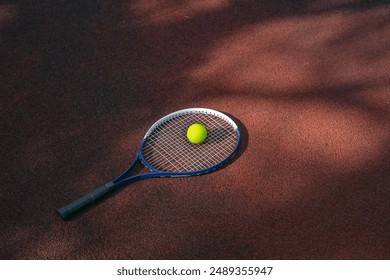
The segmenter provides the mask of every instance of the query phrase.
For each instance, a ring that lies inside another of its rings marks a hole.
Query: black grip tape
[[[72,216],[81,210],[93,204],[107,195],[115,188],[115,184],[111,182],[97,188],[91,192],[83,196],[71,203],[57,210],[58,213],[63,220],[69,219]]]

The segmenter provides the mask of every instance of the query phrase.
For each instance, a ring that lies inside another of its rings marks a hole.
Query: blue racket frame
[[[66,220],[81,210],[106,196],[117,188],[130,184],[134,182],[146,179],[168,177],[182,177],[202,175],[213,171],[225,165],[234,155],[237,151],[239,146],[241,136],[238,128],[234,121],[225,115],[215,110],[200,108],[192,108],[175,112],[168,115],[158,121],[149,129],[144,138],[136,155],[136,157],[127,169],[117,177],[111,181],[97,188],[91,192],[81,197],[68,205],[57,210],[58,213],[62,219]],[[204,111],[213,112],[216,114],[224,116],[228,121],[235,125],[234,128],[237,138],[236,144],[232,151],[225,159],[210,167],[199,170],[186,172],[167,172],[158,170],[152,167],[145,159],[142,152],[145,145],[151,132],[156,127],[160,124],[181,113],[196,112],[198,111]],[[149,169],[150,173],[142,173],[128,177],[137,165],[140,162]]]

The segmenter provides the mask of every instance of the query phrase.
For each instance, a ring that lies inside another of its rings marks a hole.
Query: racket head
[[[190,108],[174,112],[162,118],[152,125],[145,135],[137,155],[144,165],[154,173],[164,176],[176,177],[198,175],[210,172],[224,165],[234,155],[238,149],[240,141],[240,134],[239,129],[235,122],[228,116],[218,111],[204,108]],[[195,123],[199,123],[204,125],[207,130],[207,137],[202,144],[193,144],[188,141],[186,134],[188,127]]]

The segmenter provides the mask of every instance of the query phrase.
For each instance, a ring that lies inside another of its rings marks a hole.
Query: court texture
[[[390,165],[390,1],[334,0],[216,1],[72,0],[0,1],[0,132],[1,136],[0,239],[0,259],[389,259]],[[235,156],[220,170],[202,176],[178,178],[158,178],[136,182],[113,193],[110,197],[66,221],[60,218],[56,210],[120,174],[132,161],[146,132],[154,122],[166,115],[187,108],[208,108],[224,113],[233,119],[240,129],[241,143]]]

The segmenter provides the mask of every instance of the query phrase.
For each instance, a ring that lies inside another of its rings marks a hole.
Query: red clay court
[[[10,0],[0,2],[0,93],[1,118],[0,259],[389,259],[390,165],[390,1],[336,0],[291,1],[217,0],[194,1],[98,0],[46,0],[42,1]],[[203,176],[173,179],[154,179],[138,182],[122,189],[101,203],[65,222],[56,213],[57,209],[115,177],[130,164],[147,129],[160,118],[174,111],[194,107],[209,108],[226,113],[238,123],[242,138],[240,149],[231,162],[221,170]]]

